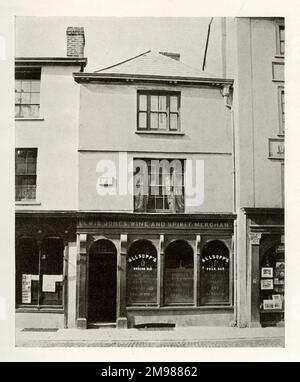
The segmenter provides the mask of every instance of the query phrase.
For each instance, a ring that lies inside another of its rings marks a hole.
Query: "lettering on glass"
[[[201,304],[229,304],[229,249],[220,241],[216,240],[206,244],[203,249],[201,259],[201,282],[200,288]]]
[[[129,250],[127,263],[128,267],[127,278],[127,302],[129,305],[134,304],[141,304],[156,303],[157,299],[157,256],[155,247],[148,241],[144,240],[140,240],[134,243],[133,243]]]

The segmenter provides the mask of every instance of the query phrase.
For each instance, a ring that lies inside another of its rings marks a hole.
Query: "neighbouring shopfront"
[[[16,326],[30,328],[49,327],[68,327],[67,316],[68,290],[67,279],[69,264],[69,252],[72,243],[76,243],[76,218],[69,213],[37,213],[24,212],[16,214],[15,274],[16,312]]]
[[[284,326],[285,298],[285,261],[284,238],[284,209],[258,209],[250,208],[245,210],[247,217],[247,221],[249,237],[249,269],[251,269],[251,275],[249,287],[251,291],[251,326]]]
[[[233,226],[234,216],[230,214],[201,215],[127,214],[84,213],[80,211],[77,227],[79,253],[77,275],[77,327],[86,328],[99,324],[114,324],[119,327],[136,327],[142,325],[229,325],[233,318]]]

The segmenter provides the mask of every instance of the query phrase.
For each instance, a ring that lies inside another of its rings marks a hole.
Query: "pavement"
[[[36,331],[36,329],[16,329],[16,346],[19,347],[284,347],[284,328],[275,327],[259,328],[214,327],[176,327],[171,329],[127,329],[105,328],[90,329],[86,330],[82,329],[65,329]]]

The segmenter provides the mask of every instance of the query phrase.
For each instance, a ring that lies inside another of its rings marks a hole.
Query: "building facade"
[[[282,322],[284,308],[283,193],[284,82],[281,76],[284,53],[283,20],[246,18],[222,21],[222,31],[227,31],[227,40],[221,39],[222,63],[230,62],[230,79],[224,71],[214,75],[185,65],[175,53],[149,51],[95,72],[84,72],[85,65],[83,28],[67,28],[67,58],[16,58],[16,325],[26,327],[73,327],[84,328],[108,325],[123,327],[190,325],[246,326],[275,324]],[[235,46],[235,59],[228,57],[230,42]],[[50,157],[53,171],[49,172]]]

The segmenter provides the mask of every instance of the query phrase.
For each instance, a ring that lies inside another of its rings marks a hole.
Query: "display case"
[[[261,259],[260,270],[260,317],[262,326],[282,326],[284,322],[284,310],[285,288],[285,270],[284,249],[284,245],[280,244],[269,249]]]

